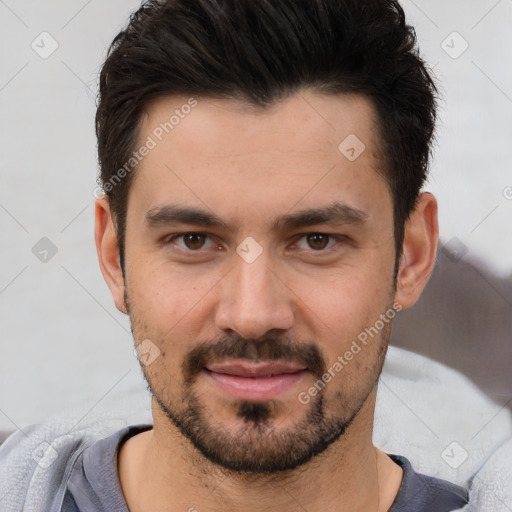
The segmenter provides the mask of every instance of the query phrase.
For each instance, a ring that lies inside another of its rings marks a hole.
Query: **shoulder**
[[[87,442],[87,438],[77,433],[73,434],[61,432],[51,426],[42,424],[35,424],[24,427],[13,434],[0,446],[0,494],[2,498],[2,511],[10,512],[21,511],[24,506],[40,506],[46,509],[50,510],[49,506],[58,493],[60,485],[65,474],[67,465],[75,453],[79,452]]]
[[[29,507],[35,510],[59,510],[65,493],[65,483],[74,465],[83,452],[97,441],[111,434],[115,429],[114,424],[106,423],[95,425],[89,425],[84,429],[70,429],[69,425],[57,424],[36,424],[25,426],[10,436],[0,447],[0,509],[4,512],[17,512]]]
[[[118,473],[118,454],[120,445],[136,435],[153,428],[152,424],[131,425],[116,431],[108,437],[97,441],[82,452],[67,477],[62,512],[91,511],[115,510],[119,512],[129,512],[120,485]]]
[[[403,473],[403,478],[400,490],[389,512],[403,512],[413,510],[416,512],[448,512],[457,510],[468,503],[468,491],[461,487],[445,480],[415,472],[410,462],[405,457],[396,455],[389,455],[393,461],[402,467]]]

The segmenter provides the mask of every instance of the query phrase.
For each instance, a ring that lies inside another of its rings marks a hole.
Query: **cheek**
[[[375,273],[371,275],[367,272],[360,269],[345,268],[340,271],[332,272],[327,276],[320,275],[303,277],[299,280],[295,279],[295,284],[291,286],[296,291],[300,301],[303,315],[319,326],[324,325],[327,337],[331,334],[342,340],[353,334],[357,334],[357,330],[375,322],[386,309],[392,297],[392,285],[391,281],[382,282],[382,274]]]
[[[156,330],[162,335],[185,318],[200,311],[199,305],[202,299],[215,282],[215,276],[211,275],[192,264],[181,264],[173,263],[166,249],[161,247],[153,240],[147,240],[142,237],[137,239],[137,229],[132,229],[126,237],[125,251],[127,258],[126,263],[127,293],[131,306],[131,311],[136,310],[137,317],[144,320],[147,325]]]
[[[171,339],[176,349],[180,350],[177,344],[185,344],[196,338],[208,314],[208,296],[218,281],[217,277],[204,273],[180,272],[178,268],[171,269],[168,264],[153,265],[141,265],[129,275],[128,297],[130,302],[131,316],[143,324],[152,336],[167,343]]]
[[[302,280],[300,296],[305,298],[299,314],[308,326],[314,338],[323,351],[329,373],[324,376],[333,383],[328,388],[344,395],[350,390],[358,396],[357,386],[362,386],[367,390],[372,386],[379,371],[383,355],[389,336],[393,314],[386,318],[387,322],[381,321],[381,315],[386,313],[392,300],[392,281],[383,282],[383,273],[369,271],[367,266],[347,269],[330,276],[329,280]]]

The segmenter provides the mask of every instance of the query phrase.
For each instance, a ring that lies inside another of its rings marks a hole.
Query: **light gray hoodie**
[[[512,416],[509,410],[497,405],[484,395],[467,379],[457,372],[425,357],[394,347],[390,347],[379,385],[375,415],[374,444],[386,452],[406,456],[417,472],[441,478],[470,489],[470,503],[461,510],[465,512],[505,512],[512,509]],[[76,459],[87,447],[129,425],[152,423],[149,395],[142,386],[127,395],[107,397],[98,403],[87,404],[50,418],[43,424],[29,425],[12,435],[0,448],[0,512],[60,512],[70,471]]]

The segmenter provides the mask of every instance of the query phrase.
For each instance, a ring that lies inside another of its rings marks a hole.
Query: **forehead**
[[[152,147],[137,166],[130,192],[147,209],[163,205],[171,198],[195,203],[208,202],[209,207],[218,209],[235,208],[247,210],[253,208],[255,213],[266,208],[291,208],[294,202],[302,201],[302,206],[312,206],[320,200],[331,202],[349,195],[356,208],[372,201],[372,195],[379,194],[389,203],[389,191],[381,175],[382,159],[380,155],[375,111],[370,101],[361,95],[324,95],[303,91],[264,109],[259,109],[242,102],[196,97],[177,96],[161,98],[148,105],[140,124],[138,148],[149,143]]]
[[[211,155],[223,154],[235,140],[247,150],[282,151],[293,151],[314,152],[338,149],[338,145],[349,135],[356,135],[372,153],[378,148],[376,112],[370,100],[363,95],[349,94],[327,95],[304,90],[264,108],[257,107],[244,101],[227,99],[215,99],[202,97],[194,98],[179,96],[163,97],[146,105],[139,132],[139,143],[143,143],[146,135],[153,134],[159,143],[164,139],[180,138],[180,144],[186,144],[191,150],[200,145]]]

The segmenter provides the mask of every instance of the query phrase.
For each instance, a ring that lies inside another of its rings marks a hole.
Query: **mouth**
[[[226,363],[216,363],[208,365],[204,370],[205,376],[223,393],[240,400],[264,401],[277,398],[297,385],[307,373],[307,369],[303,366],[273,361],[259,363],[235,362]]]

